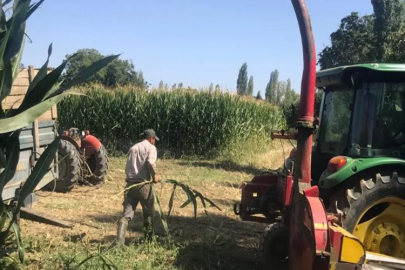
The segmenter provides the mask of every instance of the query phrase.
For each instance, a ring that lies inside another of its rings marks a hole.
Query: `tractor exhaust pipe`
[[[313,33],[309,15],[305,1],[306,0],[291,0],[294,8],[299,25],[301,36],[303,52],[303,61],[304,67],[301,84],[300,107],[298,120],[296,126],[298,130],[297,141],[297,158],[294,171],[294,191],[301,191],[311,185],[311,158],[314,124],[314,111],[316,72],[316,53]]]

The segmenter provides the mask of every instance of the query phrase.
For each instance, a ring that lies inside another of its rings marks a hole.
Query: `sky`
[[[221,88],[235,91],[238,72],[244,61],[248,66],[248,76],[254,75],[255,95],[260,89],[262,97],[271,72],[278,68],[280,80],[291,79],[293,88],[299,93],[303,66],[301,41],[298,25],[292,5],[290,0],[254,0],[250,1],[232,0],[144,0],[117,0],[113,1],[97,0],[46,0],[28,21],[27,28],[28,35],[31,40],[26,42],[22,62],[25,66],[32,65],[39,68],[46,61],[48,45],[53,43],[53,51],[49,66],[54,67],[60,64],[66,55],[84,48],[94,48],[104,55],[121,54],[120,59],[131,59],[137,71],[142,70],[145,80],[155,86],[162,80],[170,86],[182,82],[185,86],[200,87],[219,84]],[[355,11],[363,15],[372,13],[371,0],[306,0],[311,18],[317,53],[330,43],[330,34],[338,28],[342,18]]]

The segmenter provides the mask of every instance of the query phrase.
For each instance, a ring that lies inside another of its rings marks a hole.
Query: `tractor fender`
[[[87,157],[92,155],[95,152],[100,150],[102,145],[100,141],[94,136],[90,135],[87,135],[83,138],[82,143],[82,149],[84,149],[85,153],[85,154]]]
[[[69,141],[72,145],[73,144],[80,154],[81,150],[80,147],[76,141],[72,138],[71,137],[62,135],[61,137],[60,135],[60,139],[63,140]]]
[[[335,187],[351,177],[371,168],[389,165],[403,166],[405,170],[405,160],[397,158],[387,157],[363,158],[353,159],[349,157],[346,157],[347,160],[345,165],[334,173],[331,173],[325,170],[319,179],[318,186],[323,189],[330,189]]]

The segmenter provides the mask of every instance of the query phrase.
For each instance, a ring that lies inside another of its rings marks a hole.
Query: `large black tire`
[[[288,228],[282,223],[273,223],[268,226],[264,231],[261,241],[261,245],[263,261],[265,269],[271,269],[288,270],[289,268],[288,254],[289,242],[288,233]]]
[[[47,190],[53,190],[64,193],[71,191],[80,178],[81,170],[81,162],[80,155],[78,151],[74,145],[68,141],[62,139],[59,144],[58,151],[58,158],[59,162],[58,168],[59,172],[59,176],[56,180],[56,182],[52,181],[46,187]]]
[[[104,146],[105,145],[101,145],[101,148],[90,156],[87,160],[87,163],[92,173],[92,176],[86,177],[85,181],[87,181],[93,185],[102,185],[104,182],[105,176],[107,172],[108,168],[108,157],[107,152]]]
[[[329,212],[342,214],[342,227],[356,236],[356,226],[377,216],[384,218],[380,215],[393,203],[404,202],[400,204],[405,204],[405,173],[403,169],[391,167],[384,167],[374,168],[359,174],[347,180],[345,185],[336,193],[330,199],[330,205],[328,211]],[[403,224],[394,224],[397,226],[404,227]],[[390,222],[396,222],[390,219]],[[400,232],[405,234],[405,231]],[[369,251],[374,251],[366,248]],[[385,254],[392,256],[392,254]]]

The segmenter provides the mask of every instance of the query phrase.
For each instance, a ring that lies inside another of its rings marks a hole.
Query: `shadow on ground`
[[[235,163],[231,161],[224,161],[217,163],[210,162],[206,161],[190,161],[188,162],[183,162],[179,163],[179,165],[186,166],[201,167],[215,169],[222,169],[226,171],[233,172],[240,172],[248,174],[257,175],[262,173],[263,171],[252,166],[240,165]]]
[[[241,269],[262,269],[261,258],[261,253],[259,249],[259,244],[262,232],[265,226],[264,224],[245,222],[222,215],[209,214],[208,216],[191,217],[175,216],[167,218],[170,234],[173,240],[174,245],[179,249],[174,264],[181,269],[233,269],[237,270]],[[166,235],[159,217],[156,213],[154,221],[156,233],[160,236],[160,241],[165,244]],[[134,223],[130,225],[133,231],[139,232],[140,236],[142,235],[142,211],[137,211],[134,219]],[[100,222],[110,222],[118,220],[120,213],[106,215],[94,216],[92,218]],[[92,239],[91,242],[96,243],[102,242],[106,243],[114,241],[116,235],[107,235],[102,239]],[[136,245],[136,239],[140,237],[127,237],[126,243],[130,245]]]

